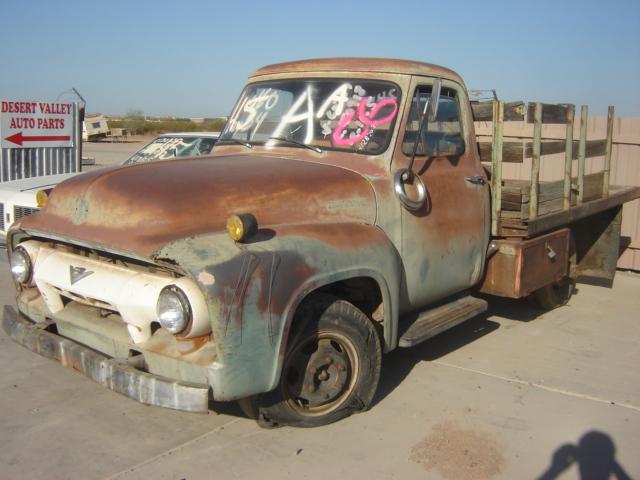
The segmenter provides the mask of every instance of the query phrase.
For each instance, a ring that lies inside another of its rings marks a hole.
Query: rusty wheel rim
[[[337,332],[319,332],[318,334],[306,338],[295,347],[288,357],[283,372],[283,385],[286,401],[294,410],[303,415],[314,416],[326,415],[342,406],[353,390],[359,371],[359,365],[355,346],[349,338]]]

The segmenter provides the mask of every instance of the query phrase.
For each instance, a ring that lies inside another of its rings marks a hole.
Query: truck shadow
[[[408,348],[398,348],[383,357],[382,368],[379,386],[373,400],[372,407],[377,404],[398,387],[418,363],[426,361],[433,361],[470,343],[499,328],[500,324],[487,318],[493,314],[487,312],[477,317],[471,319],[414,347]]]
[[[373,407],[380,402],[400,385],[418,363],[428,361],[434,361],[469,344],[501,327],[500,323],[490,318],[496,317],[523,322],[529,322],[543,315],[545,311],[533,306],[525,301],[493,297],[487,297],[490,306],[488,311],[451,329],[444,332],[412,348],[398,348],[383,357],[380,383],[372,404]]]
[[[497,297],[485,295],[476,295],[480,298],[484,298],[489,304],[488,316],[496,316],[510,320],[514,320],[524,322],[529,322],[536,319],[548,311],[535,306],[524,299],[516,300],[503,297]]]
[[[208,407],[210,414],[221,415],[225,415],[233,417],[248,418],[246,414],[242,410],[239,405],[237,401],[233,401],[223,402],[214,401],[210,399]]]

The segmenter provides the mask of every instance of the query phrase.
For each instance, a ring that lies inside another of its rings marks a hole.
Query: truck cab
[[[256,72],[242,94],[216,151],[221,155],[229,151],[247,152],[248,147],[236,144],[243,141],[268,155],[295,155],[306,162],[329,164],[356,173],[368,181],[375,199],[375,225],[382,231],[398,253],[402,266],[403,297],[397,308],[402,312],[422,307],[426,304],[476,284],[481,278],[489,235],[489,190],[477,150],[472,116],[463,81],[453,72],[440,67],[414,62],[399,62],[377,59],[343,59],[295,63],[266,67]],[[441,83],[437,116],[423,128],[422,139],[418,138],[418,128],[435,79]],[[308,148],[302,149],[293,142],[299,142]]]

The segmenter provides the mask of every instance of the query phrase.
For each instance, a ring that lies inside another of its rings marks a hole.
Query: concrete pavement
[[[319,478],[354,476],[412,479],[538,478],[547,472],[547,478],[579,478],[579,465],[590,470],[620,468],[633,478],[640,474],[640,346],[639,306],[640,275],[620,272],[612,290],[582,284],[568,306],[543,315],[525,304],[499,300],[485,316],[468,322],[411,350],[398,350],[385,357],[381,384],[372,410],[329,426],[310,430],[286,428],[265,431],[243,416],[234,404],[218,404],[210,415],[187,414],[143,405],[106,390],[82,376],[27,351],[0,334],[0,478],[101,478],[134,479]],[[11,302],[11,288],[5,259],[0,263],[2,302]],[[557,469],[559,476],[549,470],[555,457]]]

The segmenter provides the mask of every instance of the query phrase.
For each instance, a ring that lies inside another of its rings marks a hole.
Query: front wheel
[[[282,425],[302,427],[313,427],[332,423],[355,412],[364,410],[370,406],[378,384],[381,365],[381,351],[380,342],[372,322],[358,309],[349,302],[326,295],[318,295],[301,306],[294,322],[294,330],[286,352],[279,384],[274,391],[254,398],[252,408],[247,408],[248,400],[243,402],[245,411],[253,412],[262,426],[268,427]]]

